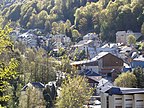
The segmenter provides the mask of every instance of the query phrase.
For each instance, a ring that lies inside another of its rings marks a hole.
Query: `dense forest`
[[[33,0],[25,0],[23,1],[17,1],[10,6],[2,9],[1,15],[4,16],[4,23],[7,23],[9,21],[14,22],[13,27],[18,26],[19,26],[25,29],[37,29],[41,30],[45,33],[49,32],[55,34],[63,33],[72,36],[80,36],[90,32],[94,32],[100,35],[103,40],[105,40],[109,41],[109,39],[113,39],[111,41],[115,40],[115,35],[116,31],[121,30],[131,30],[135,32],[139,32],[141,31],[141,27],[144,21],[144,1],[142,0],[86,0]]]

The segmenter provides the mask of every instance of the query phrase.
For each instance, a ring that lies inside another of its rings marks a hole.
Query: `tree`
[[[0,60],[0,104],[3,106],[7,106],[8,102],[11,98],[12,93],[10,92],[11,86],[10,82],[15,79],[17,74],[16,69],[16,68],[18,65],[15,59],[11,58],[10,58],[8,63],[4,61]],[[4,29],[0,28],[0,55],[1,55],[6,52],[11,52],[11,51],[13,52],[12,46],[12,42],[11,42],[9,37],[8,36],[11,31],[7,25]]]
[[[136,77],[133,73],[129,72],[125,72],[127,73],[122,73],[122,74],[118,76],[119,77],[115,79],[114,84],[115,85],[121,87],[136,87]]]
[[[88,28],[88,22],[86,18],[82,18],[82,20],[81,18],[79,22],[79,26],[78,26],[80,31],[81,31],[82,34],[85,34]]]
[[[80,37],[80,32],[79,34],[78,30],[74,29],[73,31],[72,29],[72,35],[73,39],[71,40],[76,40],[76,38]]]
[[[52,24],[52,34],[56,35],[57,34],[59,30],[58,23],[54,22]]]
[[[53,108],[55,99],[56,99],[57,94],[56,89],[53,83],[51,85],[47,85],[43,92],[43,95],[46,102],[46,108]]]
[[[144,88],[144,73],[142,68],[138,67],[139,68],[135,68],[133,72],[133,73],[136,77],[137,81],[136,81],[138,89],[139,88]]]
[[[59,68],[61,72],[68,73],[70,73],[72,70],[72,68],[70,64],[70,60],[68,56],[66,54],[62,56],[61,64]]]
[[[83,77],[79,76],[75,76],[71,78],[69,75],[68,77],[64,82],[61,87],[62,87],[61,93],[60,97],[57,98],[56,103],[56,107],[59,108],[82,108],[85,103],[89,100],[91,95],[92,95],[92,91],[93,91],[89,86],[86,79]]]
[[[132,45],[133,43],[133,45],[136,43],[136,39],[134,35],[129,35],[127,39],[128,40],[128,44]]]
[[[55,66],[56,63],[54,58],[50,57],[49,56],[48,54],[44,49],[40,48],[38,50],[27,48],[26,49],[24,55],[26,56],[22,57],[21,57],[19,68],[20,74],[21,72],[25,83],[28,83],[29,81],[38,82],[46,83],[50,81],[55,80],[56,75]]]

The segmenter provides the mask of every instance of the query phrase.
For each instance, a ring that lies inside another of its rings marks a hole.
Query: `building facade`
[[[111,87],[111,88],[101,93],[101,98],[102,108],[144,108],[144,89],[138,88],[125,88]]]

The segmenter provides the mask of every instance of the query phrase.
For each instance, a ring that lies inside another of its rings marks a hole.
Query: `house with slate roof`
[[[131,63],[131,67],[134,68],[135,68],[139,67],[144,68],[144,56],[142,55],[141,55],[138,57],[133,59]]]
[[[38,94],[40,99],[43,98],[43,91],[45,87],[45,85],[39,82],[30,82],[24,86],[21,90],[21,96],[25,96],[26,94],[26,92],[28,88],[33,89],[35,89],[37,93]]]
[[[97,94],[100,94],[101,91],[106,90],[109,86],[113,86],[113,84],[104,78],[102,78],[102,79],[98,81],[98,84],[96,88],[97,88]]]
[[[85,70],[84,71],[79,73],[79,75],[83,76],[88,79],[88,83],[93,87],[96,87],[98,83],[98,81],[102,79],[102,76],[99,74],[91,70],[87,69]]]
[[[128,31],[117,31],[116,34],[116,43],[122,43],[127,44],[128,42],[128,36],[130,35],[134,35],[136,39],[136,40],[140,38],[142,35],[142,34],[138,32],[134,32],[130,30],[126,30]]]
[[[42,90],[43,89],[45,88],[44,84],[43,84],[39,82],[30,82],[24,86],[21,91],[26,91],[27,88],[30,87]]]
[[[126,88],[114,87],[110,86],[105,89],[101,90],[101,104],[102,106],[100,107],[105,108],[144,108],[144,89],[140,88]]]
[[[43,103],[44,102],[43,91],[45,87],[44,84],[43,84],[39,82],[30,82],[24,86],[21,90],[20,100],[24,100],[26,101],[20,101],[19,105],[20,103],[20,105],[23,104],[24,106],[24,108],[27,108],[27,104],[25,102],[27,101],[32,102],[36,101],[37,102],[37,106],[34,105],[36,104],[32,103],[29,104],[31,104],[30,107],[32,108],[36,107],[35,108],[42,108],[43,106],[42,102]],[[34,99],[31,101],[27,100],[28,99]]]
[[[104,46],[98,47],[97,46],[96,50],[97,53],[104,52],[108,52],[113,54],[117,56],[118,56],[118,49],[119,51],[118,47],[122,44],[114,43],[108,43],[106,44],[102,45]]]
[[[92,70],[97,73],[98,73],[103,76],[110,77],[112,81],[113,80],[117,77],[117,73],[121,72],[123,67],[123,60],[120,58],[108,52],[102,52],[100,53],[96,56],[90,60],[80,61],[76,61],[72,63],[71,64],[71,65],[76,67],[79,71],[82,71],[86,69]]]

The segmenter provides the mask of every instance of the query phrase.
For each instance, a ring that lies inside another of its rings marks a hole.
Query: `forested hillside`
[[[34,0],[26,0],[22,2],[19,2],[13,3],[10,7],[8,7],[4,8],[1,13],[3,17],[4,15],[4,24],[9,21],[14,22],[14,26],[19,26],[25,29],[39,29],[43,31],[44,33],[48,33],[49,32],[55,34],[64,33],[71,36],[80,36],[90,32],[95,32],[99,34],[103,40],[111,41],[115,40],[115,35],[116,31],[121,30],[131,30],[135,32],[140,32],[141,30],[142,25],[144,21],[144,0],[86,0]]]

